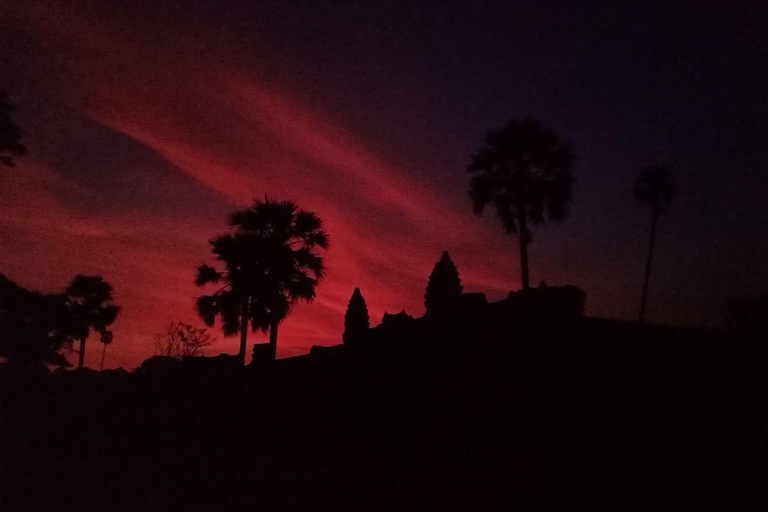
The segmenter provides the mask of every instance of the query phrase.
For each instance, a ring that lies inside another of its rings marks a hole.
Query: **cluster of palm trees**
[[[197,311],[209,327],[219,316],[225,336],[240,333],[239,360],[245,362],[248,328],[270,333],[270,357],[275,358],[278,326],[290,314],[291,304],[299,300],[311,302],[315,296],[315,287],[323,275],[323,260],[316,250],[328,248],[328,237],[318,216],[298,209],[295,203],[267,199],[255,201],[250,208],[234,212],[229,220],[234,233],[220,236],[210,241],[214,256],[224,266],[220,270],[206,264],[199,266],[196,281],[197,286],[221,285],[217,292],[197,298]],[[487,132],[483,146],[472,156],[467,169],[471,176],[469,193],[475,214],[482,215],[486,207],[492,206],[506,232],[517,236],[520,255],[522,289],[530,288],[528,248],[533,239],[531,228],[550,221],[561,222],[569,215],[574,180],[572,171],[575,155],[570,145],[560,139],[553,130],[530,118],[509,120],[503,127]],[[652,208],[651,233],[640,307],[639,321],[644,321],[657,221],[678,191],[669,171],[662,167],[652,166],[641,171],[634,189],[635,196]]]
[[[290,314],[292,304],[299,300],[310,302],[314,299],[316,286],[324,274],[323,260],[316,250],[328,248],[329,238],[323,227],[322,220],[314,213],[301,210],[292,201],[277,201],[267,198],[254,201],[249,208],[236,211],[231,215],[229,223],[234,232],[209,240],[215,259],[222,265],[218,269],[208,264],[200,264],[195,283],[200,287],[210,285],[219,286],[215,292],[197,298],[196,309],[206,325],[213,326],[217,316],[221,320],[223,333],[228,336],[240,333],[239,361],[245,363],[248,330],[269,332],[270,357],[275,359],[279,324]]]
[[[571,168],[576,157],[569,145],[561,141],[553,130],[530,118],[520,120],[512,119],[500,128],[488,132],[483,146],[472,157],[467,171],[472,175],[469,193],[475,212],[481,216],[486,206],[493,206],[506,232],[516,234],[519,242],[522,285],[523,289],[529,289],[528,246],[532,242],[531,225],[543,225],[548,219],[559,223],[568,217],[573,179]],[[642,170],[634,188],[635,197],[652,208],[652,220],[649,246],[640,306],[639,321],[644,321],[658,216],[665,211],[677,192],[677,188],[669,171],[661,166],[651,166]]]
[[[120,312],[119,306],[114,303],[112,286],[99,276],[76,275],[62,293],[45,294],[23,288],[0,274],[0,356],[7,358],[11,364],[25,365],[43,363],[59,366],[69,366],[67,359],[58,352],[64,346],[71,347],[75,342],[79,343],[78,369],[83,369],[87,342],[91,333],[98,334],[103,346],[101,364],[103,369],[106,347],[113,339],[110,327]]]
[[[196,309],[206,325],[212,326],[219,317],[225,336],[240,334],[239,360],[245,362],[248,330],[269,332],[269,356],[275,358],[279,324],[290,314],[292,305],[298,301],[311,302],[315,296],[315,288],[324,275],[323,259],[317,249],[328,249],[329,240],[321,219],[314,213],[300,210],[294,202],[265,198],[231,215],[229,224],[233,231],[210,240],[212,251],[220,266],[199,265],[195,282],[199,287],[217,286],[215,291],[197,298]],[[473,155],[467,169],[471,176],[469,193],[475,214],[482,215],[486,207],[492,206],[506,233],[517,235],[520,255],[522,289],[530,288],[528,247],[533,239],[531,228],[550,221],[561,223],[569,214],[572,195],[574,152],[553,130],[530,118],[513,119],[499,128],[488,132],[480,149]],[[108,329],[120,310],[112,301],[112,287],[99,276],[76,276],[65,292],[68,310],[74,319],[71,337],[80,341],[78,368],[83,368],[86,341],[91,331],[99,334],[105,351],[113,336]],[[659,165],[643,169],[634,188],[635,196],[652,209],[650,238],[638,319],[644,321],[658,219],[678,192],[669,171]],[[0,165],[14,166],[14,157],[23,155],[27,150],[21,142],[22,132],[11,120],[15,108],[0,91]]]
[[[86,342],[91,332],[98,334],[100,341],[103,345],[100,369],[103,369],[106,348],[113,340],[112,331],[108,328],[116,319],[120,311],[120,307],[114,303],[112,286],[100,276],[91,276],[77,275],[70,283],[64,293],[68,307],[73,319],[72,338],[79,341],[78,369],[83,369],[84,363]]]

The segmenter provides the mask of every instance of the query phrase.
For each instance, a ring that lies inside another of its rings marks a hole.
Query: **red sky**
[[[200,324],[193,311],[195,266],[210,259],[206,241],[226,229],[227,214],[258,196],[292,200],[323,218],[333,243],[325,255],[328,271],[313,305],[299,305],[280,330],[279,357],[304,353],[313,345],[340,342],[345,306],[355,286],[360,286],[375,325],[385,311],[421,314],[427,276],[443,250],[448,250],[458,266],[466,291],[480,291],[497,300],[519,286],[516,239],[504,236],[494,218],[475,218],[466,197],[468,148],[476,146],[493,118],[488,114],[468,138],[443,122],[423,76],[429,66],[414,66],[407,77],[393,73],[387,102],[365,102],[356,91],[361,79],[339,73],[330,54],[328,72],[318,75],[305,64],[307,57],[271,42],[239,34],[211,18],[179,16],[179,7],[160,7],[148,13],[107,2],[40,2],[34,0],[3,8],[8,52],[17,52],[8,91],[20,108],[18,119],[26,131],[30,153],[14,170],[0,172],[0,257],[5,275],[27,287],[59,292],[76,273],[103,275],[112,284],[123,313],[114,326],[114,342],[107,352],[106,367],[134,367],[151,355],[152,338],[166,324],[177,319]],[[571,232],[564,227],[548,227],[537,234],[532,250],[532,280],[586,286],[591,314],[630,317],[634,312],[642,258],[628,259],[643,252],[645,221],[635,219],[608,243],[601,232],[629,199],[623,196],[609,199]],[[607,260],[589,260],[590,251],[569,251],[566,246],[591,237]],[[605,174],[590,191],[626,186],[627,173]],[[216,327],[218,340],[211,353],[236,351],[237,340],[223,338]],[[589,154],[593,139],[577,129],[567,135]],[[376,74],[364,51],[360,49],[359,74]],[[85,364],[97,368],[101,349],[92,342]],[[679,302],[680,296],[673,287],[666,300]],[[608,163],[618,158],[609,152],[603,156]],[[264,340],[259,332],[250,341]]]
[[[256,197],[290,198],[322,216],[333,243],[325,255],[328,271],[314,304],[298,306],[281,330],[280,357],[305,352],[313,345],[339,342],[346,304],[355,285],[362,289],[375,325],[385,310],[421,314],[425,280],[443,248],[451,251],[460,268],[466,289],[488,291],[498,299],[517,284],[512,241],[471,215],[468,207],[458,211],[450,204],[464,199],[432,193],[434,187],[395,155],[377,155],[316,99],[262,76],[270,70],[238,64],[208,48],[199,40],[186,46],[181,39],[146,43],[123,33],[131,28],[111,25],[70,9],[35,6],[12,12],[42,42],[59,86],[59,100],[86,120],[108,128],[150,149],[153,157],[133,163],[105,187],[153,188],[153,201],[170,203],[176,211],[110,204],[98,212],[87,205],[94,195],[103,193],[99,187],[62,176],[45,157],[45,141],[29,128],[30,155],[14,171],[1,174],[4,197],[0,212],[12,243],[2,245],[7,274],[25,285],[52,291],[62,288],[75,273],[101,274],[113,285],[123,313],[114,326],[115,342],[107,351],[107,366],[135,366],[151,354],[151,340],[164,324],[179,319],[199,324],[191,305],[198,292],[192,281],[197,263],[211,261],[205,241],[226,229],[226,213]],[[157,161],[191,180],[158,179]],[[219,341],[211,351],[236,351],[236,339],[225,339],[218,333]],[[98,366],[101,346],[92,346],[85,363]],[[79,130],[66,118],[56,130]],[[106,175],[113,171],[105,167],[94,172]],[[494,264],[507,274],[495,276]]]

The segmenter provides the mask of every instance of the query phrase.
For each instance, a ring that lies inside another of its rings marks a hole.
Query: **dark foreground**
[[[2,380],[2,510],[448,510],[764,510],[766,506],[766,361],[764,348],[739,343],[715,332],[656,329],[585,319],[549,332],[443,342],[438,339],[392,341],[356,350],[330,349],[263,368],[234,369],[225,364],[178,365],[130,374],[117,373],[35,376],[4,373]]]

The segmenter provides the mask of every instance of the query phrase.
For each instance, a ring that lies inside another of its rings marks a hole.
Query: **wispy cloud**
[[[20,181],[9,184],[11,201],[4,205],[0,228],[17,234],[2,252],[12,278],[39,286],[61,286],[75,273],[100,272],[114,284],[125,313],[115,328],[113,351],[135,366],[151,353],[151,337],[166,321],[195,319],[191,301],[197,292],[192,283],[195,263],[208,258],[207,239],[225,229],[223,210],[264,195],[294,199],[304,208],[318,212],[325,220],[333,243],[327,254],[328,275],[313,306],[299,306],[281,331],[286,355],[315,344],[338,342],[343,328],[343,311],[354,287],[360,286],[367,299],[374,324],[385,310],[421,314],[424,287],[430,270],[444,248],[455,251],[466,287],[500,295],[516,285],[513,274],[497,277],[500,261],[511,269],[510,241],[466,210],[456,211],[436,184],[417,179],[404,164],[392,165],[387,155],[373,154],[364,140],[345,128],[344,120],[324,108],[322,98],[305,99],[300,91],[258,78],[270,74],[263,60],[255,70],[236,63],[237,55],[221,55],[201,41],[193,48],[172,37],[150,43],[126,35],[143,27],[124,27],[94,11],[83,13],[51,4],[36,3],[16,9],[16,17],[36,35],[57,72],[56,93],[75,115],[85,117],[145,147],[153,157],[130,162],[134,175],[148,181],[161,164],[185,175],[210,192],[206,197],[180,182],[145,198],[145,208],[123,206],[121,191],[114,191],[113,209],[92,214],[80,207],[94,192],[85,174],[75,182],[63,177],[92,170],[44,168],[46,147],[39,147],[40,159],[30,158],[19,169]],[[182,208],[189,216],[168,215],[168,209]],[[213,37],[210,32],[200,31],[197,38]],[[46,270],[52,263],[58,271]]]

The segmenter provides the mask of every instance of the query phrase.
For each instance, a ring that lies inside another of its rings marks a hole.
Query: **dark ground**
[[[232,369],[226,364],[179,364],[126,374],[114,372],[36,376],[4,372],[2,379],[2,510],[382,510],[733,510],[766,510],[766,351],[716,332],[650,328],[614,322],[588,319],[513,336],[479,334],[381,342],[372,347],[327,349],[262,368]]]

